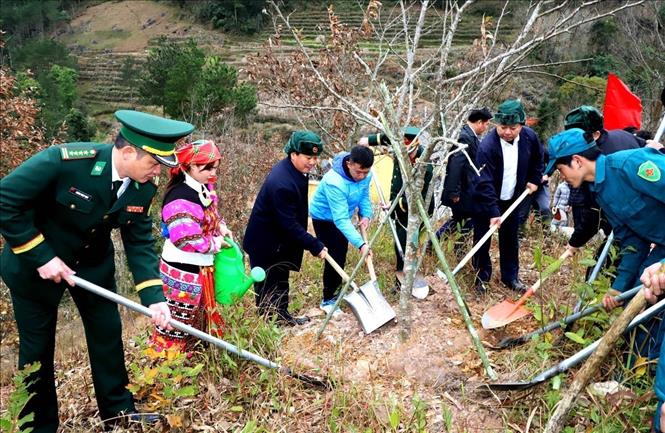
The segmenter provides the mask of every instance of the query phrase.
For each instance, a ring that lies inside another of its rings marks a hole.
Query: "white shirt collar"
[[[510,143],[500,138],[500,142],[502,146],[510,146],[514,145],[516,146],[518,145],[520,136],[519,135],[514,139],[513,143]]]
[[[112,153],[111,162],[111,169],[112,179],[111,188],[113,188],[113,182],[118,181],[122,181],[123,183],[118,191],[118,197],[125,191],[128,185],[131,181],[131,178],[127,177],[121,178],[119,174]]]
[[[198,193],[201,202],[206,208],[210,205],[212,201],[211,194],[206,185],[199,182],[192,177],[187,173],[183,172],[185,179],[185,184],[191,188]]]

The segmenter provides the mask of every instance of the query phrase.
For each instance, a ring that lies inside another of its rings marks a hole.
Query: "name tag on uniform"
[[[78,197],[82,199],[87,201],[91,201],[92,200],[92,196],[91,195],[80,190],[73,186],[69,188],[69,192]]]
[[[142,206],[127,206],[126,209],[127,212],[134,213],[143,213],[144,209],[144,207]]]

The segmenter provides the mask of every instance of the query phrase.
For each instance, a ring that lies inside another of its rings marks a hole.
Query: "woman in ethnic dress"
[[[173,319],[198,328],[207,328],[208,332],[220,335],[223,322],[215,309],[214,274],[213,270],[214,256],[221,248],[229,246],[222,238],[233,235],[218,214],[218,204],[215,190],[216,172],[220,163],[221,155],[215,143],[209,140],[199,140],[188,144],[175,151],[180,165],[170,171],[170,179],[164,197],[162,209],[162,225],[165,238],[160,264],[160,272],[166,299]],[[171,330],[156,326],[150,346],[158,355],[165,356],[169,351],[188,352],[194,342],[193,337],[175,329]]]

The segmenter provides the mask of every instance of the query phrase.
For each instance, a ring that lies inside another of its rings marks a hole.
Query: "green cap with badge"
[[[549,161],[544,173],[549,175],[554,171],[554,167],[558,159],[564,157],[581,153],[596,146],[595,140],[579,128],[575,128],[566,130],[551,137],[548,147],[549,153]]]
[[[120,133],[125,140],[148,153],[158,161],[169,167],[176,167],[178,163],[175,153],[175,142],[188,135],[195,129],[194,125],[186,122],[169,119],[150,114],[132,110],[117,110],[114,115],[121,124]]]
[[[321,138],[315,132],[304,130],[303,130],[293,132],[283,151],[288,155],[294,152],[311,156],[318,156],[323,152],[324,144]]]
[[[518,99],[510,99],[505,101],[498,106],[498,111],[495,113],[494,118],[497,123],[501,125],[511,125],[524,124],[526,120],[526,115],[523,104]]]

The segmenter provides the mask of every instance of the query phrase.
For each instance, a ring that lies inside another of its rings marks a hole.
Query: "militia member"
[[[537,135],[531,128],[524,126],[527,117],[522,104],[519,100],[506,100],[500,105],[494,117],[497,125],[480,143],[475,163],[477,167],[482,168],[479,176],[474,179],[474,190],[473,194],[474,210],[473,226],[474,230],[474,243],[478,242],[492,225],[499,225],[499,243],[501,280],[506,286],[521,293],[527,289],[518,276],[519,266],[518,211],[513,212],[501,224],[500,217],[522,193],[527,188],[535,193],[542,180],[543,160],[543,148]],[[479,250],[472,260],[477,272],[476,291],[481,294],[485,293],[492,273],[492,266],[489,254],[491,240],[489,240]]]
[[[170,170],[170,178],[162,205],[162,218],[164,241],[160,264],[160,272],[164,287],[164,293],[172,315],[178,320],[191,326],[209,329],[214,335],[221,332],[222,321],[215,309],[214,256],[221,248],[230,246],[222,238],[233,235],[218,214],[218,200],[215,190],[216,174],[221,158],[220,151],[214,142],[209,140],[200,140],[188,143],[176,150],[178,166]],[[179,331],[156,326],[152,339],[151,350],[164,357],[168,351],[185,352],[191,348],[195,338]]]
[[[34,421],[29,423],[35,433],[56,432],[59,423],[54,374],[54,349],[58,306],[65,290],[69,291],[81,315],[85,331],[96,397],[101,418],[119,422],[123,413],[132,420],[157,421],[158,416],[137,415],[128,384],[121,335],[121,321],[116,304],[75,286],[70,276],[74,274],[112,291],[116,291],[115,278],[114,250],[110,235],[112,229],[119,228],[129,265],[141,302],[153,311],[153,323],[166,327],[171,316],[163,294],[152,234],[152,221],[149,210],[157,188],[151,180],[159,175],[161,165],[175,166],[174,142],[191,133],[194,128],[191,124],[133,111],[121,110],[114,113],[122,126],[114,144],[72,143],[49,147],[29,159],[0,181],[0,230],[7,243],[0,258],[2,277],[10,290],[20,340],[19,369],[29,363],[40,362],[41,366],[28,390],[35,394],[21,414],[34,413]]]
[[[597,147],[603,155],[608,155],[623,150],[636,149],[644,146],[644,141],[623,130],[606,130],[603,126],[603,116],[597,109],[591,106],[581,106],[566,114],[563,127],[567,130],[574,128],[582,129],[594,139]],[[590,184],[584,182],[577,188],[571,188],[569,199],[569,204],[572,208],[574,224],[574,231],[569,240],[568,247],[570,251],[575,252],[582,247],[602,228],[607,236],[612,231],[612,227],[600,211],[599,206],[590,188]],[[596,254],[597,258],[600,254],[602,244]],[[591,268],[586,271],[588,277]]]
[[[328,253],[340,266],[344,268],[349,243],[360,250],[363,255],[369,248],[358,231],[354,227],[351,220],[358,210],[359,226],[367,230],[372,214],[372,206],[369,195],[371,176],[370,170],[374,161],[374,155],[368,147],[356,146],[349,152],[341,152],[334,157],[332,167],[323,177],[313,197],[310,209],[314,230],[318,238],[326,246]],[[320,307],[328,315],[336,303],[336,295],[343,278],[326,262],[323,275],[323,298]]]
[[[261,283],[255,284],[256,302],[260,315],[274,317],[280,322],[287,325],[300,325],[310,321],[308,317],[294,317],[288,312],[289,296],[289,271],[300,271],[303,253],[305,249],[320,258],[324,258],[326,253],[322,242],[307,232],[308,216],[308,173],[315,167],[324,148],[323,142],[318,135],[310,131],[296,131],[291,136],[284,149],[287,156],[274,166],[264,182],[255,201],[245,233],[243,246],[250,259],[251,267],[260,266],[266,270],[266,279]]]
[[[603,155],[592,136],[577,128],[573,128],[553,136],[549,144],[551,159],[546,172],[558,169],[564,180],[577,189],[584,182],[589,182],[591,191],[595,193],[598,202],[613,228],[615,236],[622,244],[623,249],[612,289],[623,292],[639,284],[639,278],[645,268],[665,258],[665,226],[662,221],[665,210],[665,153],[649,147],[618,152],[608,155]],[[639,330],[636,336],[636,349],[652,359],[657,357],[665,329],[662,319],[665,314],[661,313],[644,325],[646,333]],[[607,308],[616,307],[615,303],[607,295],[603,302]]]

